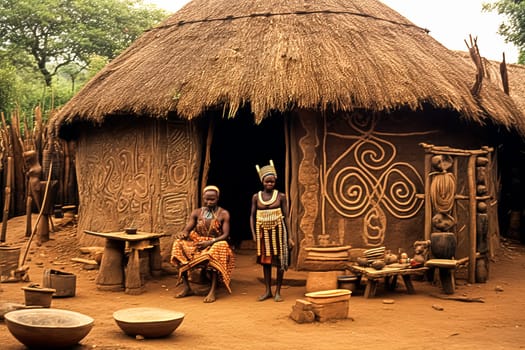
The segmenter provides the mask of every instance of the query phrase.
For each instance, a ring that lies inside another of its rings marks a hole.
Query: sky
[[[385,4],[405,17],[418,26],[428,29],[430,35],[446,47],[452,50],[468,51],[465,40],[469,41],[469,35],[477,38],[477,42],[481,55],[489,59],[501,61],[503,52],[507,63],[516,63],[518,58],[518,49],[513,45],[505,42],[503,37],[497,34],[498,27],[506,18],[494,12],[484,13],[481,9],[484,2],[494,2],[494,0],[380,0]],[[154,4],[158,7],[170,12],[176,12],[190,0],[144,0],[144,4]]]

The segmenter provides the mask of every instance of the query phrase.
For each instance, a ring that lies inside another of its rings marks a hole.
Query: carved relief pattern
[[[118,132],[109,128],[80,138],[77,157],[77,168],[79,192],[81,202],[79,208],[79,230],[89,229],[103,231],[120,230],[129,225],[133,225],[142,229],[168,233],[177,232],[182,229],[193,203],[192,194],[196,187],[198,164],[198,140],[188,123],[161,121],[136,125],[132,128],[119,128]]]
[[[305,240],[308,246],[314,245],[314,231],[315,221],[319,211],[319,203],[318,194],[320,190],[319,181],[319,170],[316,164],[316,148],[319,144],[319,140],[317,136],[317,129],[315,119],[313,115],[306,115],[299,119],[306,133],[299,141],[299,145],[303,154],[303,157],[299,165],[298,174],[299,183],[304,186],[304,190],[301,196],[301,202],[304,208],[304,214],[300,220],[299,226],[301,230],[305,235]]]
[[[415,168],[410,163],[396,161],[397,151],[395,145],[384,138],[387,134],[380,133],[375,130],[377,119],[355,113],[345,119],[349,125],[358,135],[339,134],[327,130],[327,137],[333,138],[339,143],[346,139],[352,142],[340,155],[329,164],[324,175],[324,183],[328,185],[325,192],[325,198],[334,210],[343,217],[348,218],[363,217],[362,238],[365,244],[371,246],[378,246],[383,243],[387,224],[387,218],[385,210],[395,218],[404,219],[410,218],[416,215],[423,205],[423,199],[417,196],[417,189],[423,187],[423,180]]]
[[[198,164],[195,160],[195,154],[193,141],[190,137],[190,129],[181,123],[172,122],[168,124],[166,139],[166,155],[164,162],[166,170],[161,178],[160,190],[159,217],[159,226],[165,228],[169,228],[177,232],[183,228],[187,217],[191,208],[191,194],[195,187],[193,183],[194,179],[194,164]]]
[[[80,216],[88,219],[90,228],[113,230],[132,225],[142,227],[149,224],[151,219],[149,214],[152,206],[150,192],[151,163],[145,161],[143,154],[151,154],[151,150],[145,142],[144,134],[137,131],[124,137],[115,138],[111,133],[104,133],[92,138],[89,143],[84,140],[79,148],[79,160],[78,164],[82,164],[82,169],[78,169],[79,179],[79,194],[82,199]]]

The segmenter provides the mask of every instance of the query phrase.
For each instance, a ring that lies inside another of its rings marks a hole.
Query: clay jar
[[[385,255],[385,256],[384,260],[386,265],[387,265],[399,262],[398,261],[398,257],[397,255],[392,253],[389,251],[387,251]]]
[[[374,269],[379,270],[383,269],[385,266],[385,261],[383,260],[377,259],[372,262],[371,265]]]
[[[434,258],[441,259],[454,259],[457,243],[456,235],[452,232],[432,232],[431,235],[431,251]]]

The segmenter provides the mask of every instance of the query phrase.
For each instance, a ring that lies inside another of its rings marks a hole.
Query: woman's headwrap
[[[269,165],[264,166],[261,168],[257,165],[256,164],[256,169],[257,171],[261,182],[263,182],[264,177],[271,175],[275,176],[275,178],[277,178],[277,174],[272,160],[270,160],[269,163]]]
[[[215,191],[219,197],[220,194],[220,191],[218,187],[213,185],[209,185],[205,187],[204,188],[202,192],[203,194],[208,191]]]

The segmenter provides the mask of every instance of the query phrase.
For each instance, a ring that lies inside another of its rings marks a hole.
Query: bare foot
[[[216,298],[214,293],[210,293],[204,298],[203,302],[206,303],[212,303],[216,301]]]
[[[281,302],[285,300],[279,295],[281,294],[276,294],[274,298],[275,303],[276,302]]]
[[[266,293],[264,294],[260,296],[259,296],[257,300],[259,301],[263,301],[265,300],[273,297],[271,293]]]
[[[193,291],[189,288],[184,288],[181,292],[175,295],[175,298],[181,298],[193,295]]]

